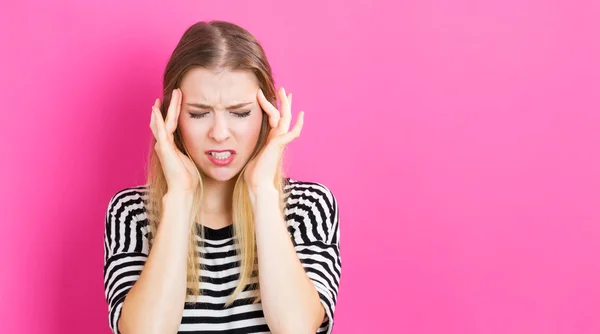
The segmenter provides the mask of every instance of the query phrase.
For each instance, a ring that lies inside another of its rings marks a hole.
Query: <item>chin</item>
[[[219,182],[226,182],[236,179],[240,171],[236,168],[218,167],[212,167],[212,166],[202,172],[204,176],[212,180]]]

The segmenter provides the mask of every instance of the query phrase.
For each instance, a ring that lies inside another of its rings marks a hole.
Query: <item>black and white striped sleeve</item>
[[[286,214],[286,219],[297,254],[308,276],[314,285],[319,295],[326,314],[317,333],[331,333],[333,326],[334,314],[341,274],[341,262],[339,240],[340,235],[339,228],[339,212],[336,199],[331,191],[325,185],[318,183],[299,182],[292,185],[288,200],[289,205]]]
[[[104,281],[105,297],[108,304],[108,317],[110,329],[115,333],[119,333],[117,326],[125,297],[139,277],[149,253],[147,220],[143,214],[143,188],[127,188],[119,191],[110,199],[105,218],[104,246]]]

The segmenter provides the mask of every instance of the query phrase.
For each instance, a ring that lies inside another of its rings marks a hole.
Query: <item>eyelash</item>
[[[235,113],[237,112],[231,112],[236,116],[234,117],[243,118],[249,116],[249,113],[250,115],[251,111],[246,111],[248,112]],[[190,113],[191,118],[203,118],[209,112],[205,112],[205,113],[196,114],[194,113]]]

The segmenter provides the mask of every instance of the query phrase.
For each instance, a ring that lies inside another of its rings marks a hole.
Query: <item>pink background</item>
[[[600,99],[598,93],[600,86],[600,4],[596,1],[440,1],[319,1],[254,1],[102,1],[17,1],[0,4],[0,64],[2,119],[0,123],[2,230],[0,237],[0,333],[109,333],[102,281],[104,215],[110,197],[121,188],[142,183],[149,140],[150,107],[160,91],[164,65],[185,28],[199,20],[224,19],[243,25],[263,42],[275,71],[277,85],[294,94],[295,112],[306,110],[305,126],[301,138],[290,145],[289,163],[292,177],[325,183],[339,199],[341,224],[343,271],[334,333],[600,333]]]

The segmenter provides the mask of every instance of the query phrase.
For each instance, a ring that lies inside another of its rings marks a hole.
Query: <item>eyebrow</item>
[[[213,109],[214,106],[209,105],[200,103],[186,103],[186,105],[193,107],[195,107],[201,109]],[[235,109],[240,108],[253,103],[253,101],[248,102],[240,103],[224,107],[227,109]]]

